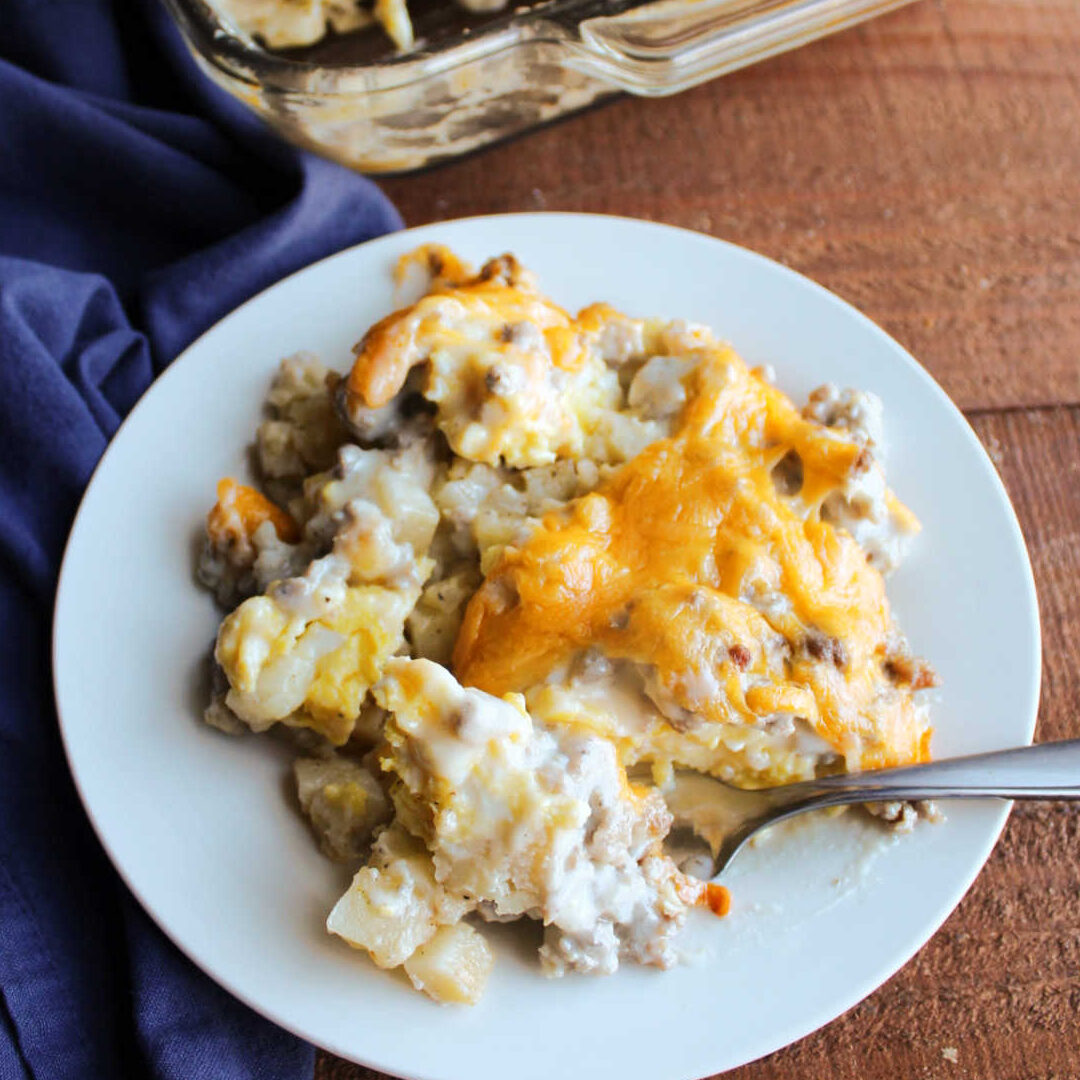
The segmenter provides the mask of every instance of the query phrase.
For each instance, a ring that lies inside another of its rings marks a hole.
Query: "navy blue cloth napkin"
[[[46,1080],[121,1078],[165,1080],[296,1080],[312,1075],[313,1049],[258,1017],[202,975],[168,942],[126,892],[92,835],[63,759],[53,704],[48,655],[53,594],[63,545],[83,487],[117,425],[157,373],[191,340],[248,296],[321,256],[400,226],[398,215],[372,183],[339,167],[284,146],[199,73],[155,0],[0,0],[0,1078]]]

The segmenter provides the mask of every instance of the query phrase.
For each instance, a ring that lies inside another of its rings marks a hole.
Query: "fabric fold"
[[[83,489],[111,436],[156,374],[202,332],[248,297],[318,258],[401,226],[399,217],[373,182],[282,143],[199,73],[157,0],[113,4],[105,0],[6,0],[0,51],[0,377],[0,640],[0,912],[0,1078],[141,1080],[299,1080],[313,1071],[313,1049],[252,1012],[196,969],[159,931],[121,884],[89,827],[64,760],[52,696],[49,650],[52,604],[64,542]],[[117,522],[117,557],[122,558],[124,531],[139,528],[137,505],[128,520]],[[101,612],[99,625],[87,626],[87,650],[108,630],[109,612]]]

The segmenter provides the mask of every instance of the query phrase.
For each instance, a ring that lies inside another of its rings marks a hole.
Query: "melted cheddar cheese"
[[[703,773],[747,787],[780,785],[828,772],[902,764],[927,758],[931,731],[918,692],[935,681],[892,622],[883,575],[897,565],[919,522],[885,485],[882,404],[872,393],[824,385],[802,410],[701,325],[628,317],[601,303],[572,315],[548,300],[511,255],[491,260],[477,274],[445,247],[427,246],[400,260],[398,285],[417,267],[426,276],[426,293],[368,330],[347,377],[332,376],[310,355],[283,361],[260,433],[260,462],[268,496],[226,478],[208,522],[199,576],[231,610],[218,630],[209,723],[227,732],[289,727],[312,755],[296,763],[297,795],[327,853],[348,861],[366,858],[326,926],[382,967],[403,967],[414,985],[442,1001],[475,1002],[493,962],[489,948],[464,916],[542,921],[541,967],[547,974],[614,971],[623,960],[666,967],[679,959],[674,936],[693,906],[726,913],[726,889],[690,878],[662,847],[674,822],[690,826],[715,847],[732,823]]]
[[[299,529],[292,517],[252,487],[241,484],[230,478],[223,478],[217,485],[217,502],[207,516],[206,530],[211,540],[220,545],[248,545],[257,529],[266,521],[271,522],[279,539],[286,542],[295,542],[299,537]]]
[[[429,292],[414,304],[395,312],[372,327],[356,349],[355,361],[344,386],[343,411],[351,419],[385,407],[402,392],[415,369],[418,379],[412,384],[436,409],[436,420],[455,454],[469,461],[523,468],[547,465],[561,459],[624,460],[659,432],[643,418],[620,413],[623,395],[617,373],[605,360],[602,340],[615,312],[603,305],[593,305],[575,318],[540,294],[529,277],[509,255],[490,262],[473,278],[449,252],[430,247],[420,252],[432,276]],[[402,276],[419,257],[413,256],[400,271]]]
[[[866,464],[865,448],[847,434],[803,418],[787,397],[754,373],[728,348],[713,345],[700,351],[690,398],[674,435],[650,445],[595,491],[548,517],[525,545],[506,550],[468,606],[453,658],[460,680],[496,694],[535,689],[584,650],[597,648],[609,658],[629,662],[659,681],[664,694],[695,719],[683,733],[670,723],[658,724],[634,756],[703,766],[702,756],[691,744],[709,743],[709,725],[759,725],[779,713],[801,717],[853,767],[885,766],[926,758],[930,732],[910,693],[890,680],[887,663],[901,642],[891,620],[883,580],[851,536],[819,518],[823,500]],[[794,453],[801,463],[802,481],[797,493],[781,494],[772,471]]]

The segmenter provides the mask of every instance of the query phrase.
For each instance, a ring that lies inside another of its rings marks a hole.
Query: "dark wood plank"
[[[1080,10],[1072,0],[925,0],[857,28],[667,100],[624,100],[464,161],[423,174],[382,182],[411,224],[473,214],[535,209],[596,211],[650,218],[709,232],[766,253],[812,276],[864,310],[914,351],[965,409],[1080,401]]]
[[[1024,532],[1036,578],[1043,632],[1043,683],[1038,738],[1047,740],[1080,737],[1080,409],[1060,407],[1047,409],[975,416],[972,423],[1005,480]],[[1080,850],[1073,850],[1072,857],[1080,864]]]

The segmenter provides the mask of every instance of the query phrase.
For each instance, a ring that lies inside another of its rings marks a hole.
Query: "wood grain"
[[[890,16],[672,99],[621,101],[476,157],[421,175],[382,182],[411,225],[470,214],[532,209],[585,210],[645,217],[698,229],[759,250],[806,273],[868,312],[921,359],[970,417],[1010,491],[1031,553],[1043,620],[1044,664],[1039,738],[1080,737],[1080,4],[1073,0],[925,0]],[[966,899],[922,952],[885,986],[845,1016],[791,1048],[727,1074],[729,1080],[1078,1080],[1080,1060],[1080,814],[1059,805],[1017,808],[995,853]],[[378,1074],[320,1054],[317,1080],[376,1080]]]

